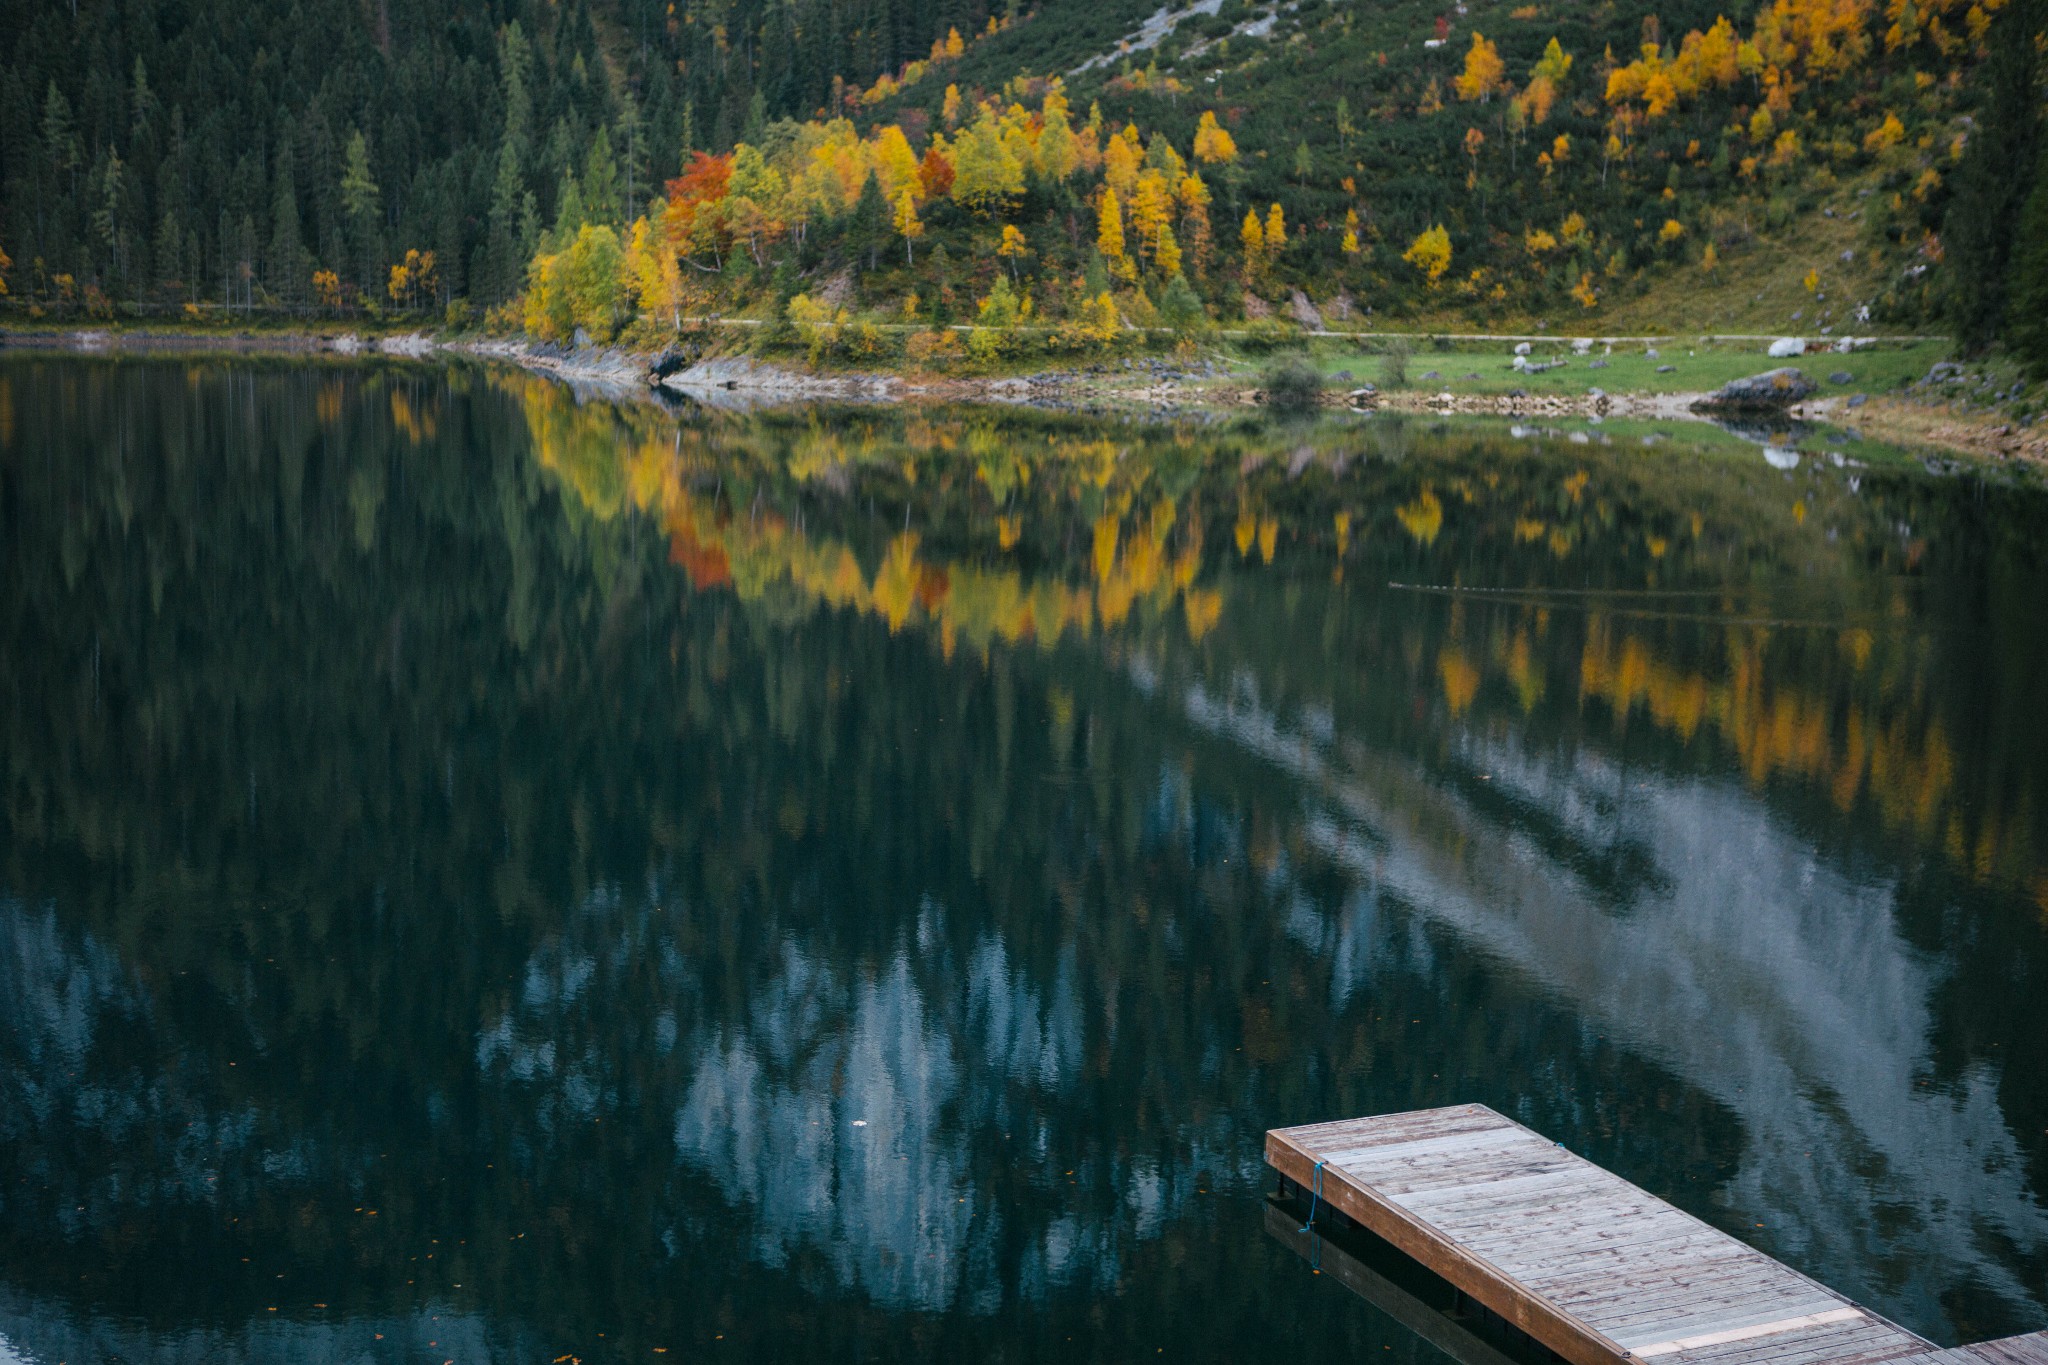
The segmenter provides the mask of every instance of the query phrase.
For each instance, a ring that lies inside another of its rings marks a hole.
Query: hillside
[[[435,253],[435,299],[495,303],[517,292],[539,231],[554,221],[562,173],[604,160],[612,167],[593,212],[620,217],[680,169],[685,145],[725,147],[781,116],[811,117],[832,101],[835,81],[897,67],[956,25],[985,25],[987,0],[492,0],[483,6],[448,0],[302,0],[257,6],[202,0],[0,0],[0,254],[0,281],[43,306],[109,301],[312,308],[322,301],[313,272],[334,271],[342,297],[359,287],[386,305],[387,269],[410,249]]]
[[[1471,329],[1949,330],[1978,346],[2008,330],[2007,294],[2048,289],[2048,263],[2011,250],[2035,175],[2043,0],[1775,0],[1732,15],[1703,0],[1592,4],[1201,0],[1046,0],[1034,9],[926,0],[812,0],[768,5],[504,0],[489,17],[437,0],[399,10],[305,0],[288,15],[237,27],[196,1],[73,20],[63,4],[0,6],[0,179],[15,293],[43,310],[141,300],[495,318],[549,339],[627,333],[650,345],[702,314],[748,313],[770,324],[760,340],[867,363],[895,356],[937,367],[1123,344],[1134,325],[1195,333],[1221,320],[1279,343],[1297,324]]]

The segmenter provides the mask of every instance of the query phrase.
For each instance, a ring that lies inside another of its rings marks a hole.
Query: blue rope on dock
[[[1326,1162],[1318,1159],[1313,1169],[1311,1208],[1306,1222],[1299,1231],[1306,1233],[1312,1230],[1315,1216],[1319,1201],[1323,1169]]]

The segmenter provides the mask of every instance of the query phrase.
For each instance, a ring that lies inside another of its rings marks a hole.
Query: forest
[[[1730,13],[1689,0],[1662,7],[1210,0],[1191,3],[947,0],[588,0],[359,7],[314,0],[247,15],[210,0],[8,4],[0,26],[0,284],[8,310],[35,318],[251,314],[406,322],[658,347],[705,317],[746,317],[759,344],[842,362],[988,367],[1031,355],[1090,352],[1227,325],[1254,343],[1375,318],[1416,325],[1593,327],[1618,302],[1746,291],[1763,265],[1803,251],[1806,326],[1945,328],[1973,352],[1994,344],[2048,357],[2048,189],[2038,189],[2044,0],[1772,0]]]

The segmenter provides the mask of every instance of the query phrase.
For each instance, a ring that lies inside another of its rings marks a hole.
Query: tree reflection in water
[[[11,360],[0,366],[0,522],[7,526],[5,810],[0,852],[0,1335],[40,1357],[322,1356],[460,1342],[465,1359],[722,1344],[752,1354],[1231,1356],[1290,1348],[1420,1350],[1396,1327],[1314,1285],[1258,1233],[1259,1135],[1271,1124],[1476,1098],[1496,1105],[1929,1335],[1952,1340],[2038,1326],[2048,1289],[2048,1046],[2027,1005],[2044,963],[2038,631],[2042,498],[1893,465],[1775,470],[1740,449],[1383,423],[1143,423],[1014,412],[683,413],[587,400],[545,381],[465,368]]]

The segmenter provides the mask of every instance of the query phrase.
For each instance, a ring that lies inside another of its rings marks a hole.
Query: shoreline
[[[1120,367],[1113,361],[1000,376],[945,376],[893,372],[819,372],[747,355],[705,356],[657,380],[650,353],[616,348],[575,348],[514,338],[440,339],[422,330],[388,333],[294,331],[229,333],[91,328],[19,331],[0,327],[0,350],[56,350],[82,354],[211,352],[424,360],[443,354],[510,364],[612,397],[646,397],[658,390],[719,410],[816,401],[966,403],[1070,407],[1139,407],[1161,412],[1226,411],[1262,406],[1260,391],[1233,375],[1182,382],[1177,366],[1153,358]],[[1986,461],[2048,464],[2048,426],[2032,430],[1987,412],[1958,413],[1949,404],[1922,404],[1874,393],[1853,410],[1842,395],[1813,398],[1764,415],[1768,418],[1841,427],[1860,437],[1907,447],[1934,447]],[[1712,422],[1715,415],[1694,409],[1706,392],[1595,389],[1584,395],[1552,393],[1507,394],[1420,388],[1380,391],[1326,389],[1318,406],[1328,410],[1444,417],[1619,418]]]

